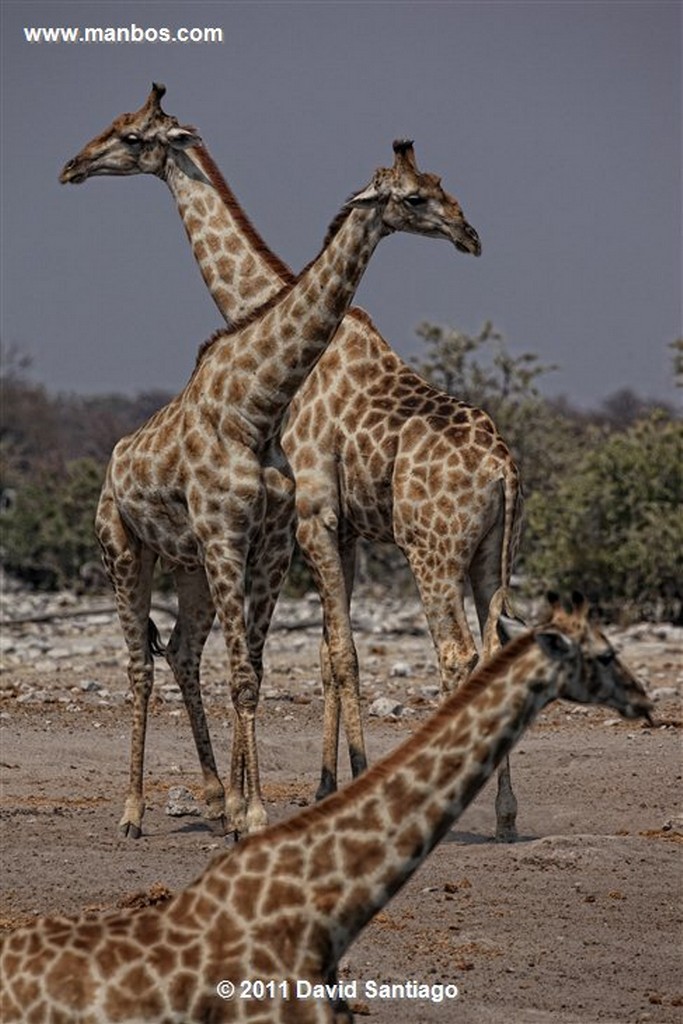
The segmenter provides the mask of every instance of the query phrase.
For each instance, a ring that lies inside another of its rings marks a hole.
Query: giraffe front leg
[[[315,794],[316,802],[337,790],[337,776],[340,724],[340,708],[339,691],[334,681],[327,640],[323,637],[320,646],[320,660],[323,694],[323,718],[322,763],[320,781]]]
[[[118,825],[119,834],[123,837],[138,839],[142,832],[142,821],[145,809],[143,794],[144,757],[148,706],[153,683],[153,670],[151,666],[141,670],[133,668],[129,669],[130,686],[133,698],[133,711],[130,758],[129,785],[122,816]]]
[[[156,556],[126,531],[109,490],[105,484],[101,495],[96,518],[96,531],[102,550],[105,567],[114,589],[118,615],[128,652],[128,678],[133,701],[129,783],[123,813],[118,826],[121,835],[136,839],[140,837],[144,812],[143,787],[144,759],[148,706],[153,684],[153,666],[152,641],[157,632],[149,619],[152,579]]]

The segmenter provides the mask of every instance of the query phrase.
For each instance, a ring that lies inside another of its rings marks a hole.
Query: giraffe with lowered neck
[[[156,632],[149,619],[152,571],[157,558],[173,567],[179,602],[178,617],[166,653],[183,691],[203,769],[210,817],[222,818],[225,808],[223,788],[217,774],[200,693],[198,668],[201,651],[216,611],[226,640],[235,728],[227,806],[236,832],[263,829],[267,819],[260,791],[255,726],[265,632],[258,627],[260,598],[278,592],[290,558],[286,542],[274,542],[272,517],[266,524],[266,507],[279,503],[289,524],[292,486],[278,443],[282,422],[293,396],[331,340],[380,238],[401,230],[449,240],[461,251],[478,254],[479,242],[456,201],[441,188],[437,177],[417,171],[410,143],[394,143],[394,166],[377,170],[368,186],[349,199],[329,230],[322,252],[297,278],[242,326],[217,333],[202,349],[190,381],[181,394],[117,444],[111,458],[96,514],[96,531],[115,596],[129,656],[129,676],[133,699],[133,726],[129,791],[120,826],[123,834],[139,835],[143,813],[142,784],[147,707],[152,686]]]
[[[470,579],[482,632],[489,618],[489,601],[499,586],[508,584],[521,523],[521,497],[518,473],[507,447],[487,414],[429,386],[393,352],[364,311],[353,309],[345,317],[333,341],[292,401],[281,443],[296,480],[297,537],[321,598],[324,624],[321,654],[324,700],[323,756],[318,798],[336,790],[340,715],[343,719],[353,776],[368,765],[360,711],[359,667],[349,618],[357,538],[396,543],[406,555],[416,580],[439,661],[444,694],[462,683],[479,658],[464,610],[464,589]],[[229,324],[260,305],[294,280],[290,269],[267,247],[250,222],[195,131],[161,110],[164,87],[155,85],[145,105],[137,113],[121,115],[63,168],[61,181],[79,183],[92,176],[152,173],[168,183],[202,274],[220,312]],[[516,836],[516,805],[506,761],[499,775],[496,835],[508,841]],[[266,633],[277,594],[265,587],[258,629]],[[280,522],[271,532],[278,544],[287,542],[282,501],[276,501],[273,514]],[[285,558],[288,562],[295,528],[293,518]],[[282,575],[272,571],[271,583]],[[186,684],[196,690],[196,678]]]
[[[338,961],[363,928],[412,875],[483,786],[497,764],[543,707],[557,698],[610,706],[626,717],[650,719],[651,705],[642,686],[619,659],[602,633],[588,621],[586,602],[577,594],[568,613],[552,595],[549,621],[516,637],[470,677],[408,740],[354,781],[320,803],[219,855],[194,883],[168,901],[142,910],[111,913],[100,918],[45,918],[6,936],[0,962],[4,991],[2,1007],[4,1024],[37,1019],[46,1024],[100,1024],[111,1021],[197,1024],[208,1021],[319,1024],[352,1019],[336,985]],[[221,999],[215,986],[224,978],[238,984],[255,978],[271,982],[267,999]],[[510,626],[501,617],[503,634]]]

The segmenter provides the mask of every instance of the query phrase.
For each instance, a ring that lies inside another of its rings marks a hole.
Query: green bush
[[[683,423],[655,412],[623,432],[614,434],[585,451],[581,459],[560,479],[552,491],[533,493],[528,500],[525,571],[542,582],[557,586],[582,589],[612,617],[627,621],[637,616],[680,621],[683,598]]]
[[[64,471],[46,470],[40,477],[36,474],[15,486],[15,495],[9,507],[0,514],[0,551],[4,568],[39,589],[52,590],[78,582],[80,568],[84,563],[100,559],[93,525],[96,507],[104,476],[104,468],[93,459],[77,459],[66,463]]]

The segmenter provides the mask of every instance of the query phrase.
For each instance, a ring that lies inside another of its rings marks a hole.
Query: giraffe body
[[[570,614],[553,599],[550,621],[513,639],[446,701],[410,738],[356,780],[318,804],[219,855],[195,883],[166,902],[141,910],[110,913],[98,918],[42,919],[5,937],[1,956],[3,1024],[34,1021],[44,1024],[143,1024],[201,1024],[227,1021],[310,1024],[352,1019],[342,1002],[334,997],[338,960],[368,922],[406,882],[471,801],[539,710],[556,698],[606,704],[628,717],[649,717],[651,706],[641,685],[619,660],[603,635],[588,622],[586,605],[578,597]],[[266,1000],[220,999],[215,986],[225,978],[237,985],[256,978],[273,982],[273,997]],[[295,998],[299,981],[312,998]]]
[[[322,603],[324,626],[321,655],[324,696],[323,758],[318,797],[336,790],[340,716],[343,720],[354,777],[367,765],[359,701],[359,669],[349,615],[358,538],[395,543],[406,556],[416,580],[439,661],[443,693],[450,692],[463,682],[479,657],[464,612],[464,589],[470,580],[482,632],[486,631],[492,595],[509,581],[520,529],[522,498],[517,467],[488,415],[430,386],[395,354],[363,310],[349,310],[334,338],[292,401],[281,442],[296,481],[297,539],[312,571]],[[61,181],[80,182],[93,175],[156,174],[170,187],[206,285],[227,322],[234,322],[291,283],[294,275],[257,234],[193,128],[181,125],[159,106],[164,87],[155,86],[146,104],[137,113],[120,116],[63,168]],[[288,563],[296,529],[293,511],[287,528],[287,501],[277,496],[266,505],[266,519],[276,523],[265,531],[278,543],[264,546],[261,557],[269,564]],[[497,835],[509,839],[515,836],[515,805],[506,764],[500,779],[504,806],[498,816]],[[276,594],[264,583],[257,618],[266,631]],[[198,691],[199,655],[185,665],[182,690]],[[194,626],[186,619],[180,628],[184,643],[196,651],[200,636],[184,638]],[[273,585],[282,575],[276,567],[262,575]]]
[[[260,793],[255,724],[265,639],[273,607],[289,564],[293,498],[291,474],[278,442],[282,424],[291,400],[324,351],[346,311],[372,253],[382,237],[396,231],[410,231],[446,239],[464,251],[479,253],[479,242],[456,201],[441,189],[438,178],[417,171],[411,143],[395,143],[394,167],[377,169],[369,186],[351,198],[332,225],[321,254],[294,281],[278,292],[240,327],[218,333],[201,350],[193,375],[182,393],[114,448],[98,508],[96,529],[129,651],[129,677],[134,700],[130,786],[120,826],[124,834],[139,835],[143,813],[142,784],[147,709],[153,678],[154,635],[149,628],[152,570],[159,557],[173,568],[179,602],[178,617],[166,651],[189,712],[204,777],[209,817],[224,821],[224,793],[217,771],[199,688],[200,655],[216,610],[226,640],[235,723],[228,808],[236,832],[259,830],[267,821]]]

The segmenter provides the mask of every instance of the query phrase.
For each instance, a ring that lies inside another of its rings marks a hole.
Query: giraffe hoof
[[[136,840],[140,838],[142,834],[141,826],[130,822],[121,822],[119,826],[119,835],[123,838],[130,838]]]
[[[329,795],[337,791],[337,782],[335,774],[328,769],[324,767],[321,776],[319,784],[314,797],[315,801],[318,802],[324,799]]]
[[[514,826],[510,828],[502,828],[496,830],[495,839],[496,843],[513,843],[517,841],[519,837],[516,829]]]

